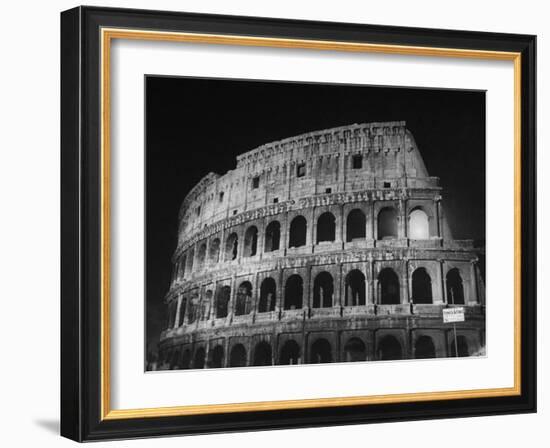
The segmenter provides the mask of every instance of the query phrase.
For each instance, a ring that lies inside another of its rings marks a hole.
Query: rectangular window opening
[[[362,155],[354,155],[352,161],[353,170],[354,169],[361,169],[362,167],[362,162],[363,160]]]
[[[255,189],[259,188],[260,179],[259,176],[257,176],[252,179],[252,188]]]
[[[305,163],[301,163],[297,165],[297,169],[296,174],[298,178],[303,177],[305,176],[306,172],[306,167]]]

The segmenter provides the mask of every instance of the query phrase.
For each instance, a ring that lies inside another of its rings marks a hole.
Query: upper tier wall
[[[182,204],[179,217],[179,242],[184,241],[206,226],[239,213],[274,203],[319,194],[382,188],[396,188],[405,186],[414,187],[438,187],[438,179],[429,177],[422,158],[412,135],[405,127],[405,121],[380,123],[358,124],[313,132],[266,144],[238,156],[236,168],[223,175],[209,173],[189,192]]]

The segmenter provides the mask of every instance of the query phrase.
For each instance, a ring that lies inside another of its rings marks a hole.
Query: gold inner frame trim
[[[512,396],[521,394],[521,231],[521,53],[449,48],[410,46],[300,39],[269,38],[246,36],[150,31],[134,29],[102,28],[101,33],[101,228],[101,324],[100,350],[101,362],[100,382],[101,386],[100,406],[101,420],[194,415],[220,413],[261,411],[391,403],[418,402],[425,401]],[[444,57],[512,61],[514,65],[514,363],[514,387],[450,391],[324,398],[203,405],[125,409],[111,409],[110,368],[110,155],[110,51],[112,39],[120,39],[263,47],[390,54],[432,57]]]

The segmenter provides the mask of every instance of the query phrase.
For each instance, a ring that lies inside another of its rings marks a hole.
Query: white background
[[[77,5],[69,1],[27,2],[3,4],[1,38],[2,58],[0,109],[1,117],[0,184],[2,212],[0,223],[0,251],[2,263],[1,292],[2,372],[0,402],[2,429],[0,436],[4,444],[54,446],[72,443],[57,436],[59,407],[59,150],[59,11]],[[422,1],[364,2],[277,1],[268,3],[249,1],[105,1],[87,4],[308,19],[538,34],[538,85],[539,260],[539,413],[535,415],[492,417],[270,432],[119,442],[116,446],[174,446],[185,443],[200,447],[221,444],[229,447],[238,446],[315,444],[319,446],[332,446],[343,443],[394,446],[451,447],[478,446],[489,443],[501,447],[516,446],[530,442],[535,446],[546,446],[550,433],[550,413],[547,409],[550,398],[544,379],[549,355],[543,357],[542,347],[550,344],[548,332],[542,330],[542,320],[550,318],[542,300],[546,293],[549,273],[543,252],[550,250],[549,239],[543,230],[548,224],[549,205],[542,205],[550,183],[546,173],[550,160],[544,151],[545,125],[550,120],[548,90],[544,87],[549,58],[545,37],[549,35],[548,12],[544,10],[544,2],[494,2],[464,1],[451,3]]]
[[[513,269],[514,205],[513,62],[315,51],[307,50],[264,48],[121,40],[114,42],[111,52],[112,69],[112,227],[114,236],[112,251],[112,407],[118,409],[316,398],[513,387]],[[136,305],[143,298],[144,184],[144,75],[152,73],[185,76],[313,81],[379,85],[456,88],[487,90],[487,283],[488,287],[487,342],[489,357],[400,362],[397,369],[395,363],[353,363],[297,367],[257,368],[143,373],[144,308]]]

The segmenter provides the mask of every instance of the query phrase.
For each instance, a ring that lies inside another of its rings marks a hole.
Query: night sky
[[[168,289],[172,272],[171,257],[176,248],[178,210],[187,192],[205,175],[211,171],[221,174],[235,167],[235,157],[262,144],[307,132],[356,123],[404,120],[415,138],[430,175],[439,177],[443,188],[443,205],[455,239],[485,240],[485,92],[456,90],[372,87],[352,85],[316,84],[147,76],[146,81],[146,289],[147,343],[149,352],[154,352],[165,318],[163,298]]]

